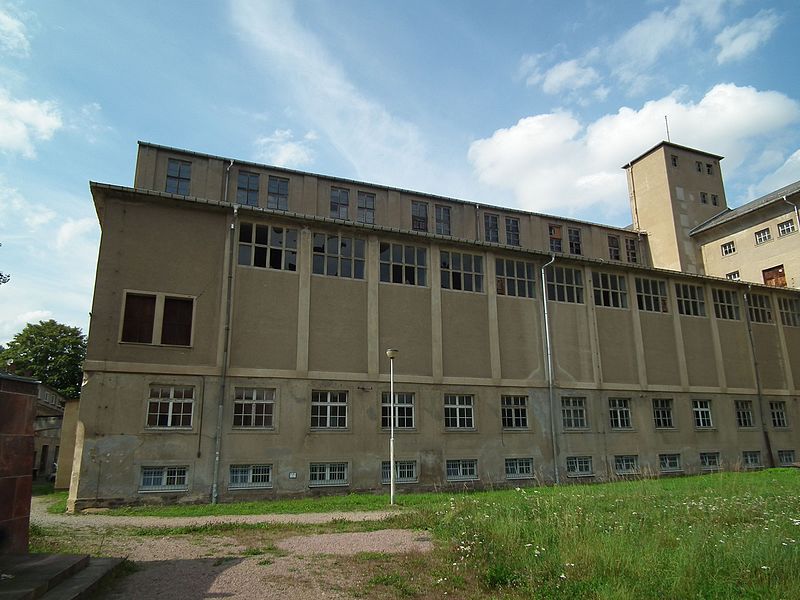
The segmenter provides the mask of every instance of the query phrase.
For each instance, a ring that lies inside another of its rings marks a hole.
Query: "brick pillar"
[[[30,510],[34,456],[34,435],[33,428],[37,398],[37,381],[0,373],[0,554],[24,554],[28,552]]]

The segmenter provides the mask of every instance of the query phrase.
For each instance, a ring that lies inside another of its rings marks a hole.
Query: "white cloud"
[[[17,189],[8,185],[0,174],[0,231],[17,235],[23,234],[16,223],[24,223],[28,231],[35,231],[55,218],[55,212],[43,205],[28,201]]]
[[[303,168],[311,164],[313,160],[313,151],[309,143],[317,139],[316,133],[312,132],[307,133],[302,140],[295,140],[291,130],[276,130],[270,135],[257,138],[254,144],[256,148],[256,159],[271,164],[291,168]]]
[[[94,231],[97,226],[97,220],[92,217],[77,219],[68,219],[63,224],[59,226],[56,236],[55,245],[58,250],[64,250],[77,238],[90,231]]]
[[[774,171],[762,179],[755,185],[751,186],[748,190],[748,198],[753,199],[795,182],[800,181],[800,148],[792,154]]]
[[[47,320],[53,317],[53,313],[48,310],[37,309],[23,312],[19,314],[15,314],[3,313],[7,316],[0,318],[0,344],[4,339],[6,343],[22,330],[27,323],[37,323],[43,320]]]
[[[733,26],[727,27],[715,37],[715,42],[720,48],[716,61],[720,64],[730,61],[739,60],[745,57],[767,42],[779,24],[781,19],[771,10],[762,10],[755,16],[744,20]]]
[[[6,89],[0,89],[0,151],[11,153],[20,153],[27,158],[35,158],[34,141],[47,141],[62,126],[62,122],[59,110],[55,103],[48,101],[26,100],[18,100],[11,97]]]
[[[27,56],[30,50],[30,44],[27,36],[25,24],[15,17],[0,9],[0,51],[12,55],[23,56]]]
[[[527,210],[576,215],[591,208],[599,211],[604,218],[627,219],[627,194],[626,181],[620,166],[664,138],[664,115],[669,115],[673,142],[726,155],[725,170],[735,170],[748,157],[753,141],[777,132],[800,119],[800,107],[797,102],[777,92],[720,84],[711,89],[699,102],[682,101],[682,91],[648,103],[637,109],[623,107],[586,125],[570,112],[562,111],[526,117],[511,127],[495,131],[491,137],[475,141],[470,147],[469,158],[481,181],[486,184],[512,191],[519,206]]]
[[[549,94],[557,94],[566,90],[572,91],[592,85],[598,82],[600,78],[597,72],[592,67],[582,66],[579,61],[574,59],[559,63],[548,70],[544,76],[542,86],[543,91]]]
[[[66,129],[79,133],[91,144],[97,143],[104,136],[114,129],[105,123],[102,114],[102,107],[97,101],[82,105],[76,112],[70,112],[67,117],[67,122]]]

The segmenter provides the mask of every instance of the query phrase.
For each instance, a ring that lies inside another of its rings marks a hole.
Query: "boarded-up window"
[[[191,342],[193,303],[193,299],[166,297],[164,301],[163,324],[162,328],[161,343],[168,345],[178,345],[189,346]]]
[[[151,295],[133,294],[128,292],[126,299],[123,323],[122,342],[152,343],[156,297]]]

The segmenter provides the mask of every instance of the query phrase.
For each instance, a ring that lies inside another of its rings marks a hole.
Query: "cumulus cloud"
[[[780,17],[771,10],[762,10],[755,16],[744,20],[733,26],[727,27],[715,37],[715,42],[720,49],[716,59],[719,64],[744,58],[768,41],[780,22]]]
[[[28,56],[30,49],[30,44],[27,35],[26,28],[23,22],[0,8],[0,51],[9,55]]]
[[[55,212],[43,205],[29,201],[15,188],[8,185],[4,178],[0,175],[0,230],[16,235],[23,233],[15,223],[23,223],[29,232],[38,230],[42,226],[53,220],[56,216]]]
[[[596,70],[591,67],[586,66],[582,66],[578,60],[573,59],[559,63],[548,70],[543,77],[542,87],[543,91],[549,94],[557,94],[565,91],[571,91],[593,85],[598,82],[600,78]]]
[[[97,226],[97,220],[92,217],[77,219],[67,219],[63,224],[59,226],[56,236],[55,243],[57,250],[63,250],[69,246],[73,241],[88,232],[95,230]]]
[[[311,164],[313,160],[313,152],[310,143],[318,138],[314,132],[309,132],[301,140],[295,140],[292,131],[288,129],[276,130],[270,135],[257,138],[254,144],[256,149],[256,159],[271,164],[291,168],[303,168]]]
[[[8,153],[19,153],[28,158],[34,158],[36,154],[34,145],[35,141],[48,141],[58,129],[62,127],[62,122],[59,110],[56,104],[48,101],[28,100],[20,100],[12,98],[6,89],[0,89],[0,151]]]
[[[748,199],[754,199],[780,188],[796,182],[800,180],[800,148],[794,152],[774,171],[766,176],[757,183],[748,189]]]
[[[525,117],[512,126],[495,131],[491,137],[473,142],[467,155],[482,183],[512,191],[519,206],[527,210],[576,215],[589,209],[599,211],[604,218],[623,218],[627,210],[626,180],[619,167],[664,138],[664,115],[669,115],[673,142],[726,155],[725,169],[734,170],[747,158],[753,141],[777,132],[800,119],[800,105],[781,93],[721,83],[710,90],[699,102],[683,100],[681,91],[646,103],[637,109],[625,107],[585,125],[571,112],[561,111]]]
[[[36,309],[38,310],[31,310],[16,314],[5,312],[3,317],[0,317],[0,341],[8,342],[29,323],[37,323],[43,320],[47,320],[53,317],[53,313],[48,310]]]

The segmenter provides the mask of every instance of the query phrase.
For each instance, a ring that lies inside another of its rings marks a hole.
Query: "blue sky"
[[[341,1],[87,2],[0,0],[0,271],[12,274],[11,282],[0,287],[0,343],[6,342],[27,323],[51,318],[87,329],[100,231],[87,185],[90,180],[132,186],[137,140],[324,173],[471,200],[625,226],[630,222],[623,164],[665,138],[664,115],[668,115],[672,141],[726,156],[722,165],[729,204],[734,206],[800,179],[800,79],[798,69],[800,19],[797,2],[689,1],[607,2]]]

